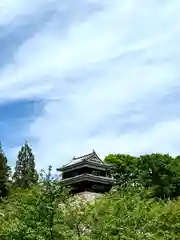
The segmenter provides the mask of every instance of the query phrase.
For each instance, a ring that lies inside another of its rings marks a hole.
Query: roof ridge
[[[93,149],[93,153],[92,157],[93,155],[96,156],[99,161],[99,162],[104,163],[101,158],[97,155],[97,154]]]
[[[79,157],[73,157],[69,163],[63,165],[63,169],[65,167],[67,167],[74,164],[74,163],[78,161],[78,162],[83,161],[81,162],[88,160],[86,161],[91,161],[91,158],[92,160],[94,156],[95,160],[92,162],[98,162],[103,163],[103,162],[99,157],[95,151],[94,150],[90,153],[86,154]]]
[[[91,152],[91,153],[83,155],[78,157],[74,157],[73,160],[78,160],[78,159],[90,156],[94,154],[94,152]]]
[[[95,155],[97,158],[97,160],[100,160],[98,161],[102,163],[102,161],[97,155],[96,153]],[[91,160],[94,156],[94,154],[88,157],[90,158],[87,159],[85,160]]]

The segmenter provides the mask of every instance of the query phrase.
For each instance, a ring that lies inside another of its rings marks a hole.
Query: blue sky
[[[180,0],[169,1],[163,0],[121,0],[75,0],[71,1],[47,0],[1,0],[0,7],[0,137],[10,161],[11,166],[15,164],[17,151],[26,140],[30,143],[36,155],[38,169],[45,168],[50,164],[55,168],[67,163],[72,157],[91,152],[94,148],[101,158],[110,153],[127,153],[136,155],[154,152],[161,152],[176,155],[180,154],[180,28]]]

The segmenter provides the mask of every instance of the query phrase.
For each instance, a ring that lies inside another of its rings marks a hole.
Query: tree
[[[0,197],[6,197],[8,193],[8,183],[11,169],[7,164],[7,159],[4,152],[3,153],[2,145],[0,142]]]
[[[152,195],[153,197],[164,198],[172,198],[180,196],[180,156],[173,158],[168,154],[164,154],[155,153],[151,154],[142,155],[139,157],[134,157],[129,155],[117,154],[111,154],[106,157],[105,160],[108,163],[110,163],[115,166],[114,176],[117,180],[118,185],[126,185],[130,182],[136,183],[145,187],[146,188],[153,188]]]
[[[110,154],[105,158],[105,162],[114,166],[115,166],[113,173],[113,175],[117,181],[118,185],[122,185],[126,184],[131,181],[132,182],[137,180],[138,176],[138,168],[137,164],[138,164],[138,158],[130,155],[120,154]]]
[[[180,239],[180,226],[179,222],[180,218],[180,201],[155,201],[155,199],[148,199],[142,198],[143,192],[145,191],[144,189],[140,190],[137,186],[135,187],[129,186],[127,187],[121,187],[115,192],[104,195],[103,197],[98,199],[92,208],[92,213],[87,215],[86,221],[90,221],[90,237],[87,239],[111,240],[120,239],[118,240],[141,239],[147,239],[151,240],[162,239],[162,240],[169,239]]]
[[[0,206],[0,239],[17,240],[21,239],[28,240],[42,239],[43,240],[47,239],[49,240],[68,239],[70,238],[65,238],[66,232],[63,219],[64,215],[64,207],[62,206],[67,200],[68,196],[68,192],[60,185],[58,180],[52,179],[51,172],[51,168],[50,166],[47,175],[43,170],[41,173],[41,177],[37,184],[32,186],[31,188],[23,188],[13,189],[13,190],[9,198],[3,202]]]
[[[21,148],[18,154],[18,155],[16,163],[15,172],[13,178],[15,186],[25,188],[27,188],[31,186],[37,182],[38,178],[38,177],[37,173],[35,169],[35,157],[33,153],[32,154],[32,150],[29,146],[27,142],[26,142]]]
[[[4,159],[2,154],[0,152],[0,197],[5,197],[7,194],[6,182],[5,173],[5,164]]]
[[[0,206],[0,239],[5,240],[47,240],[70,240],[112,240],[147,239],[151,240],[162,239],[180,239],[180,200],[168,201],[157,201],[154,199],[148,199],[142,197],[146,191],[143,187],[128,185],[125,187],[119,187],[109,193],[103,195],[94,202],[89,203],[85,202],[82,203],[74,197],[70,199],[66,192],[64,192],[59,183],[45,178],[45,180],[29,189],[17,189],[12,192],[8,199],[4,199]]]
[[[172,187],[173,189],[172,182],[174,173],[172,170],[173,158],[167,154],[163,154],[155,153],[157,154],[152,153],[154,154],[140,156],[139,159],[138,165],[139,171],[139,180],[143,186],[148,187],[153,187],[153,194],[155,197],[166,198],[171,197],[172,195]],[[180,169],[175,169],[179,172]]]
[[[171,162],[171,171],[172,175],[171,182],[171,196],[174,197],[179,197],[180,195],[180,156],[178,156],[174,158],[173,159]]]

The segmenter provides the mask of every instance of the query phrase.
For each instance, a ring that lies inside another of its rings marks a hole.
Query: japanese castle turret
[[[66,186],[68,186],[73,190],[71,190],[73,194],[81,193],[85,192],[102,193],[108,192],[110,190],[114,183],[114,179],[110,178],[111,167],[100,159],[94,150],[93,151],[93,152],[89,154],[79,157],[76,158],[74,157],[71,162],[56,170],[62,172],[62,176],[61,183]]]

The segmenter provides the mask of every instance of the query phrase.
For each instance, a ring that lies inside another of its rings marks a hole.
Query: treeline
[[[114,170],[111,174],[116,178],[118,186],[122,186],[130,183],[134,185],[134,184],[145,187],[146,189],[151,188],[152,190],[151,196],[154,197],[164,199],[172,198],[176,198],[180,196],[180,156],[173,157],[168,154],[164,154],[154,153],[152,154],[148,154],[137,157],[129,155],[119,154],[110,154],[105,158],[105,162],[114,165]]]
[[[4,200],[0,205],[0,239],[3,240],[77,240],[139,240],[155,240],[159,239],[164,240],[180,240],[180,201],[157,201],[153,198],[145,198],[143,194],[147,192],[142,189],[137,187],[128,186],[116,189],[91,203],[86,203],[73,197],[67,198],[68,194],[61,189],[59,185],[54,182],[42,182],[41,185],[35,186],[28,189],[18,189],[11,194],[8,200]]]
[[[137,157],[129,155],[121,154],[109,154],[104,160],[105,162],[114,166],[114,167],[111,173],[116,180],[118,186],[125,186],[130,184],[142,186],[147,189],[152,188],[152,197],[162,198],[160,199],[176,198],[180,196],[180,156],[173,157],[168,154],[152,153],[154,154],[147,154]],[[8,161],[1,144],[0,145],[0,197],[4,197],[8,196],[9,189],[12,187],[28,188],[38,182],[39,176],[35,168],[35,157],[30,146],[29,146],[27,142],[21,147],[17,156],[16,165],[12,175],[12,168],[8,165]]]
[[[16,164],[13,175],[12,172],[12,168],[8,165],[8,161],[2,147],[2,144],[0,144],[0,197],[7,197],[10,190],[10,188],[14,187],[27,188],[31,187],[32,185],[37,183],[38,179],[38,175],[36,170],[35,169],[35,157],[30,146],[29,146],[27,142],[20,149],[17,157]]]
[[[121,240],[148,239],[155,240],[160,239],[165,240],[169,239],[174,240],[180,240],[180,202],[179,198],[180,192],[180,166],[179,162],[180,156],[172,157],[167,154],[148,154],[138,157],[121,154],[111,154],[106,157],[105,161],[113,166],[111,173],[116,180],[116,184],[109,193],[105,194],[93,202],[87,202],[70,195],[69,189],[63,188],[58,180],[53,178],[51,174],[52,169],[50,166],[47,172],[43,170],[38,174],[35,168],[35,158],[31,148],[26,142],[21,148],[18,154],[15,168],[12,175],[11,169],[8,165],[7,159],[1,147],[0,155],[1,193],[2,198],[0,204],[0,239],[5,240],[70,240]]]

